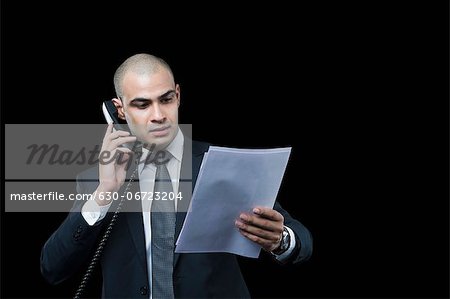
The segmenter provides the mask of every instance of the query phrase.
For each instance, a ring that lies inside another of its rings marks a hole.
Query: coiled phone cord
[[[94,270],[96,265],[100,258],[107,241],[115,224],[119,214],[125,201],[124,200],[126,196],[122,196],[122,197],[106,230],[92,258],[87,269],[75,294],[74,299],[80,299]],[[130,188],[131,184],[134,180],[137,173],[138,168],[137,165],[130,177],[129,181],[123,193],[126,194]]]

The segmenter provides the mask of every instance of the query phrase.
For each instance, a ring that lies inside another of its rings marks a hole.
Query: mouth
[[[150,129],[149,132],[150,133],[155,136],[158,137],[162,137],[168,134],[169,132],[170,126],[165,126],[163,127],[159,127]]]

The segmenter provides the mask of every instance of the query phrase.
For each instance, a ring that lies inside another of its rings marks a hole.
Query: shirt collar
[[[183,152],[184,137],[183,135],[180,128],[179,127],[177,133],[173,141],[167,146],[166,150],[176,159],[181,163]]]
[[[178,128],[177,134],[170,144],[167,146],[165,150],[167,150],[172,156],[174,158],[178,161],[181,162],[183,153],[184,137],[182,132],[180,128]],[[146,158],[149,153],[149,150],[145,148],[142,148],[142,152],[141,161],[145,161]]]

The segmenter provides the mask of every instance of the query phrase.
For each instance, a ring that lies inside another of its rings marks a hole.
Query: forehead
[[[124,76],[122,84],[122,89],[126,98],[130,96],[134,97],[136,93],[140,96],[145,96],[141,93],[145,93],[149,97],[157,96],[161,93],[164,93],[169,90],[175,88],[175,84],[172,76],[165,68],[161,68],[155,72],[148,73],[144,72],[139,73],[139,72],[128,71]]]

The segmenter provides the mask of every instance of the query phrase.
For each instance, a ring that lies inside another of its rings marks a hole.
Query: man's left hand
[[[239,214],[239,219],[235,220],[235,224],[239,229],[240,233],[252,241],[260,245],[265,250],[270,252],[279,247],[282,237],[284,218],[278,211],[265,207],[255,207],[253,210],[253,214],[243,213]]]

